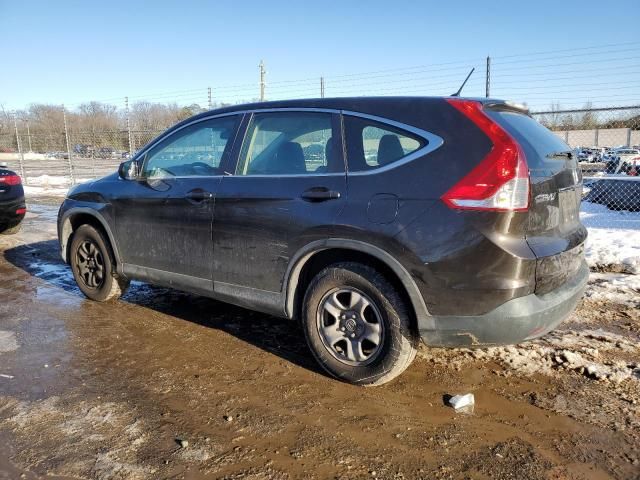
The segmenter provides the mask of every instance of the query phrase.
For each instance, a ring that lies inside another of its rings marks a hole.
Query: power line
[[[572,51],[580,51],[590,49],[594,49],[614,47],[620,46],[635,45],[639,45],[640,43],[639,41],[631,41],[633,42],[628,42],[612,44],[608,44],[596,46],[592,46],[573,48],[557,50],[546,51],[538,52],[530,52],[522,54],[516,54],[505,56],[494,56],[491,58],[510,58],[524,56],[530,56],[542,54],[557,53]]]
[[[550,78],[536,79],[527,79],[528,82],[543,82],[547,83],[551,81],[560,80],[576,80],[576,75],[574,74],[569,76],[555,76]],[[589,78],[600,77],[610,77],[619,78],[619,76],[614,73],[608,72],[595,73],[589,72]],[[625,77],[632,75],[640,74],[640,70],[625,70]],[[501,83],[502,85],[509,84],[521,84],[521,81],[512,81],[507,83],[503,82]],[[492,72],[492,79],[504,77],[504,75],[497,75]],[[636,67],[640,67],[640,65],[636,65]],[[582,71],[575,73],[583,73]],[[516,76],[522,77],[522,75],[518,75]],[[512,75],[508,75],[509,77]]]
[[[640,105],[625,105],[627,106],[607,107],[601,108],[579,109],[563,109],[547,111],[531,112],[533,114],[538,115],[547,114],[570,113],[594,112],[611,111],[619,111],[640,109]]]
[[[559,59],[564,58],[572,58],[586,56],[603,55],[613,53],[636,52],[639,50],[636,48],[632,48],[630,49],[622,49],[608,50],[600,52],[573,53],[569,55],[562,55],[546,57],[530,60],[532,59],[523,58],[501,62],[502,61],[495,62],[495,65],[499,66],[502,65],[518,63],[525,63],[532,64],[536,62],[543,61]]]
[[[493,87],[505,92],[520,92],[527,97],[568,93],[564,88],[579,89],[577,93],[596,92],[597,88],[586,89],[582,87],[600,87],[619,91],[632,88],[630,84],[640,83],[633,80],[619,81],[616,77],[610,82],[580,82],[576,75],[602,78],[613,77],[612,73],[598,71],[604,68],[610,70],[623,69],[626,79],[640,72],[632,69],[640,67],[638,55],[623,56],[619,54],[638,51],[630,46],[640,45],[639,41],[627,42],[555,50],[521,53],[503,56],[492,56],[492,67],[491,75]],[[346,93],[377,92],[403,92],[421,91],[453,85],[469,66],[484,64],[485,59],[469,59],[335,75],[323,75],[330,95],[338,95]],[[269,82],[270,97],[300,95],[317,96],[319,85],[318,76]],[[207,86],[199,89],[178,90],[133,96],[129,96],[130,101],[170,102],[208,101]],[[216,85],[216,98],[222,100],[256,98],[256,83],[239,84]],[[471,79],[469,88],[476,89],[483,80],[482,75]],[[96,101],[107,103],[117,101],[120,105],[124,96]],[[589,59],[566,62],[553,62],[553,60],[570,59],[576,57]],[[264,76],[261,74],[260,95],[264,99]],[[557,82],[576,79],[576,82]],[[523,82],[535,84],[528,87]],[[77,106],[88,102],[78,102]]]
[[[629,98],[629,94],[616,94],[612,95],[596,96],[574,97],[549,97],[548,100],[552,102],[559,101],[573,101],[580,102],[582,101],[587,102],[591,100],[601,99],[618,98]],[[540,102],[543,100],[537,100]]]
[[[567,84],[559,85],[546,85],[524,86],[505,86],[506,89],[513,90],[527,90],[525,91],[542,89],[563,88],[571,88],[582,87],[601,86],[609,88],[618,88],[621,86],[628,85],[632,87],[638,87],[639,84],[637,80],[631,80],[624,82],[619,82],[616,86],[612,86],[610,82],[584,83]],[[499,84],[500,87],[505,84]]]
[[[596,65],[599,66],[613,62],[627,62],[640,60],[640,57],[633,57],[625,56],[625,57],[601,59],[596,62],[591,62],[587,63],[583,61],[558,63],[541,65],[536,65],[526,66],[515,68],[507,69],[503,70],[507,72],[520,71],[529,71],[532,69],[553,68],[580,65],[584,67]],[[626,67],[627,63],[621,63],[618,68]],[[608,68],[617,68],[609,66]],[[583,70],[579,69],[578,72]]]

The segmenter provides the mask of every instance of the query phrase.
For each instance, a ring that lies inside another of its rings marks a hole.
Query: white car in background
[[[578,150],[578,161],[580,162],[595,163],[600,161],[600,152],[591,148],[583,148]]]
[[[602,161],[608,150],[604,147],[594,147],[590,149],[592,150],[592,152],[596,154],[597,158],[597,161]]]
[[[615,151],[613,157],[612,156],[607,164],[607,172],[615,174],[626,173],[635,168],[636,172],[640,167],[640,149],[628,148],[621,148],[616,150]]]

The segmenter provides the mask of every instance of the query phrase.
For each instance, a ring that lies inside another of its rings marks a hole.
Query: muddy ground
[[[559,330],[538,341],[517,347],[476,350],[421,350],[415,362],[402,377],[383,387],[363,389],[336,382],[320,372],[309,355],[301,330],[294,323],[179,292],[136,282],[118,303],[100,304],[85,300],[58,255],[55,231],[56,199],[32,199],[22,233],[0,239],[0,479],[28,478],[69,479],[340,478],[619,479],[640,478],[640,293],[633,277],[604,273],[594,274],[585,301]],[[474,392],[477,403],[473,414],[457,414],[443,402],[447,395]]]

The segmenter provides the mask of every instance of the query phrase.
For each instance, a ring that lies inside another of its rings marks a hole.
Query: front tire
[[[371,267],[362,264],[348,262],[329,266],[316,275],[307,289],[303,304],[303,324],[306,340],[316,360],[332,376],[349,383],[367,386],[380,385],[388,382],[403,372],[415,358],[418,343],[418,339],[408,307],[402,297],[383,275]]]
[[[84,295],[92,300],[103,302],[119,298],[128,288],[128,281],[118,277],[115,268],[115,261],[108,241],[101,232],[90,225],[85,224],[79,227],[74,234],[70,247],[70,263],[74,277],[78,286]]]

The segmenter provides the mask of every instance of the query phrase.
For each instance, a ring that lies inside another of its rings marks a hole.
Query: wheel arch
[[[314,264],[317,268],[341,261],[358,261],[380,268],[382,272],[400,291],[407,300],[416,319],[423,319],[430,316],[423,298],[414,280],[404,266],[390,254],[380,248],[362,241],[346,239],[330,239],[310,243],[301,249],[290,262],[285,277],[286,281],[285,290],[285,313],[288,318],[294,318],[299,310],[304,293],[304,288],[310,280],[308,273],[314,271]]]
[[[60,227],[59,238],[62,256],[65,263],[69,263],[69,250],[73,234],[82,224],[89,224],[103,232],[107,236],[116,264],[116,268],[119,273],[122,265],[116,243],[109,224],[101,214],[95,210],[87,208],[77,207],[66,212],[61,220]]]

